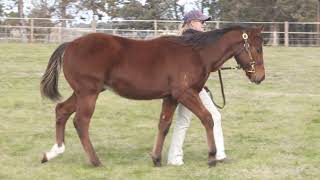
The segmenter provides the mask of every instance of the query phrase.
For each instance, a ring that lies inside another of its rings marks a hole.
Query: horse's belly
[[[106,77],[105,85],[110,89],[121,96],[131,99],[143,100],[150,99],[154,99],[161,98],[165,96],[169,95],[169,89],[170,91],[168,73],[163,72],[164,67],[160,66],[160,67],[155,64],[145,63],[140,61],[136,63],[125,63],[119,64],[113,68],[113,69]]]
[[[126,98],[131,99],[140,100],[144,100],[157,99],[162,98],[170,94],[169,93],[168,91],[161,88],[156,88],[153,86],[137,86],[128,84],[120,83],[118,82],[117,84],[107,85],[105,85],[105,89],[110,90],[119,95]]]

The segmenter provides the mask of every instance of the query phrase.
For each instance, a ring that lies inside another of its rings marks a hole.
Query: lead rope
[[[208,87],[205,86],[204,89],[206,90],[210,97],[214,105],[220,109],[223,109],[224,108],[226,104],[226,100],[224,90],[223,82],[220,68],[218,71],[218,72],[220,84],[221,93],[222,95],[223,103],[222,105],[218,105],[216,102],[215,104],[212,93],[208,88]]]

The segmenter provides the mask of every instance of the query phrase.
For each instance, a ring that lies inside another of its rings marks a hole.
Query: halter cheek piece
[[[255,68],[256,62],[253,58],[250,50],[250,46],[248,42],[248,34],[244,32],[243,31],[242,37],[244,41],[244,48],[241,48],[240,52],[236,53],[239,54],[241,53],[243,49],[246,51],[249,56],[250,60],[250,63],[246,65],[242,66],[240,64],[240,68],[245,69],[251,68],[246,72],[251,73],[255,73]]]

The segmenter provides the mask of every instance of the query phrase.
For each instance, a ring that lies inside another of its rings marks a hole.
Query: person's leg
[[[206,89],[202,89],[202,90],[199,94],[201,100],[204,105],[212,115],[214,122],[214,136],[217,153],[216,154],[216,159],[218,160],[222,160],[226,158],[223,135],[221,123],[221,114],[213,103],[210,97],[206,91],[204,90]]]
[[[190,121],[192,117],[192,112],[186,108],[186,107],[181,104],[179,104],[176,113],[177,113],[177,117],[175,125],[173,131],[171,142],[169,147],[168,156],[168,164],[173,165],[182,165],[183,163],[183,152],[182,148],[184,141],[186,132],[190,125]]]

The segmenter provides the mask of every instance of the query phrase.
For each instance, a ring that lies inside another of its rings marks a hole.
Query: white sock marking
[[[60,154],[61,154],[65,151],[65,147],[64,142],[61,147],[58,147],[58,144],[54,144],[50,151],[48,152],[46,152],[46,156],[48,161],[56,157]]]

